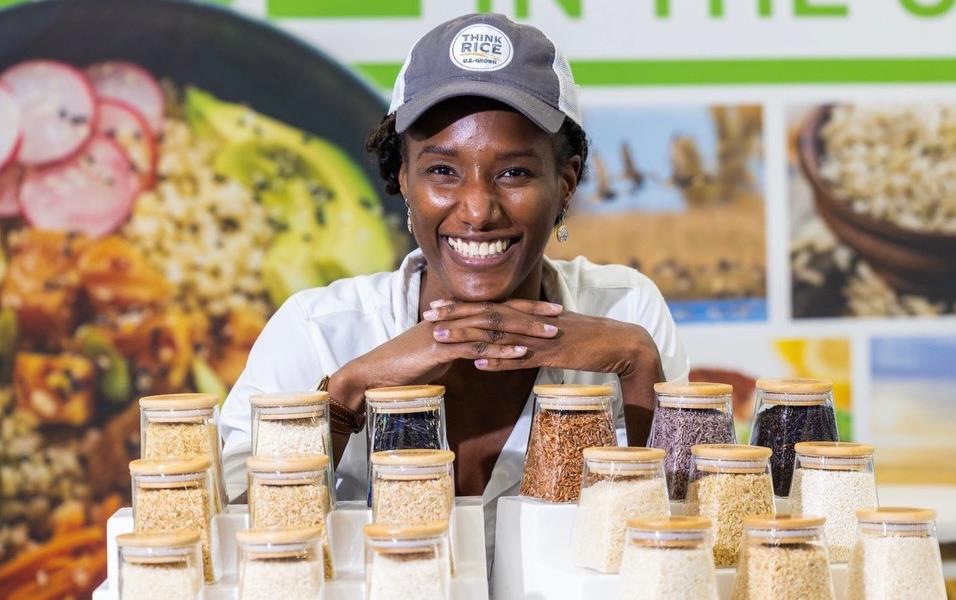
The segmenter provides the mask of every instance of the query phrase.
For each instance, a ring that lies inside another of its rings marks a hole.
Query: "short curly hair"
[[[390,194],[401,194],[398,178],[401,165],[405,155],[403,136],[395,131],[395,114],[391,114],[384,117],[378,126],[370,132],[366,140],[366,150],[376,156],[380,175],[385,183],[385,191]],[[556,157],[559,168],[574,156],[580,156],[581,162],[578,172],[579,181],[585,178],[589,144],[584,130],[572,120],[566,117],[560,130],[553,135],[556,149]]]

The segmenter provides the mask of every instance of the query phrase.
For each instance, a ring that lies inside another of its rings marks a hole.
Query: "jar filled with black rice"
[[[735,438],[732,409],[732,386],[726,384],[695,382],[686,384],[668,383],[659,383],[654,386],[657,397],[657,405],[652,423],[648,446],[662,449],[666,451],[665,470],[670,499],[674,501],[685,500],[691,457],[691,447],[698,444],[734,444]]]
[[[785,497],[789,494],[794,466],[795,452],[795,443],[807,441],[839,441],[832,396],[833,383],[827,381],[808,379],[762,379],[757,382],[757,403],[750,440],[751,445],[763,446],[772,449],[771,466],[775,496]]]
[[[448,450],[444,410],[444,387],[439,385],[415,385],[378,388],[366,390],[368,453],[404,449]],[[369,467],[369,488],[371,491],[371,467]]]

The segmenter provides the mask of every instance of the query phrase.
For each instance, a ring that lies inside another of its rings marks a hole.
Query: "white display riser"
[[[370,511],[363,502],[340,502],[329,516],[329,530],[336,575],[335,581],[327,582],[325,600],[359,600],[364,597],[364,552],[362,528],[371,521]],[[488,596],[483,513],[479,497],[456,498],[452,531],[455,554],[456,574],[452,581],[452,600],[486,600]],[[224,513],[213,518],[214,550],[222,576],[216,584],[205,586],[203,600],[234,600],[238,599],[236,531],[248,528],[248,513],[246,505],[230,505]],[[116,535],[134,530],[131,508],[122,508],[109,519],[107,526],[108,547],[108,567],[107,578],[93,594],[93,600],[118,600]]]
[[[523,497],[503,497],[498,501],[494,566],[492,576],[492,584],[495,600],[613,600],[619,596],[618,576],[576,567],[570,562],[569,545],[577,508],[576,504],[551,504]],[[730,599],[735,575],[734,568],[717,569],[717,580],[721,600]],[[833,565],[831,569],[837,600],[842,600],[846,574],[846,565]],[[683,515],[683,503],[672,503],[672,515]],[[787,502],[778,499],[778,513],[787,512]]]

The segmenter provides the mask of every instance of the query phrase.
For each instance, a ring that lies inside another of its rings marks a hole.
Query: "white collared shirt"
[[[326,287],[304,290],[290,297],[269,320],[250,352],[246,367],[226,400],[220,415],[220,430],[224,440],[223,463],[228,497],[239,496],[247,487],[245,460],[251,453],[251,425],[250,396],[259,393],[313,390],[324,375],[333,373],[347,363],[408,330],[418,322],[421,275],[426,263],[419,249],[409,254],[397,271],[339,280]],[[564,310],[642,325],[650,334],[657,345],[667,381],[686,381],[690,364],[666,303],[655,284],[636,270],[618,265],[598,266],[580,257],[572,261],[544,260],[543,287],[547,301],[563,304]],[[493,534],[494,510],[498,496],[516,494],[522,474],[533,404],[530,396],[497,460],[483,495],[489,534]],[[336,472],[336,498],[352,500],[367,498],[366,433],[352,434]],[[619,379],[612,374],[541,368],[535,383],[612,384],[616,392],[614,405],[619,443],[626,445]]]

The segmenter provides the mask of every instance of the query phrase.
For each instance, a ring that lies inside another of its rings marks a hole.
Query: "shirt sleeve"
[[[649,279],[642,275],[643,283],[636,290],[635,322],[645,328],[653,338],[658,349],[665,377],[668,382],[687,382],[690,369],[689,359],[666,301],[656,285]]]
[[[220,414],[220,432],[223,439],[223,472],[228,498],[234,498],[243,492],[247,486],[245,460],[251,453],[251,414],[250,397],[256,394],[283,391],[306,391],[314,389],[325,374],[308,323],[307,315],[296,295],[292,295],[270,318],[251,349],[244,370],[228,395]]]

